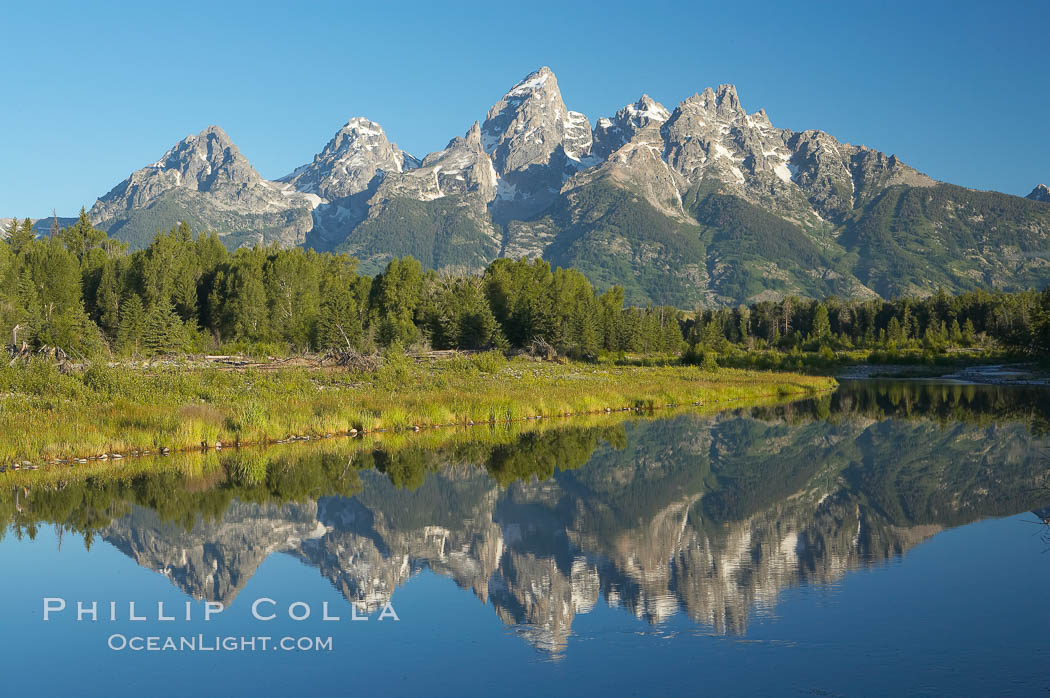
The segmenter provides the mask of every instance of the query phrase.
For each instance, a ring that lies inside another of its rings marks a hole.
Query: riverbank
[[[889,364],[862,364],[849,366],[836,374],[837,378],[844,380],[869,380],[878,379],[940,381],[959,384],[987,385],[1050,386],[1050,372],[1045,365],[1030,362],[1026,363],[994,364],[982,364],[951,366],[924,366]]]
[[[46,463],[38,467],[14,469],[0,465],[0,521],[5,497],[13,494],[12,488],[27,488],[27,492],[63,490],[73,485],[129,483],[140,477],[173,477],[195,492],[212,491],[217,485],[263,487],[250,499],[269,498],[270,493],[295,498],[286,489],[290,483],[295,491],[304,486],[314,495],[342,493],[350,497],[355,487],[356,473],[363,468],[376,468],[398,480],[412,480],[429,467],[454,464],[479,465],[496,449],[507,449],[527,443],[532,456],[526,467],[566,469],[572,467],[571,461],[578,460],[577,448],[563,448],[565,439],[572,441],[586,434],[588,442],[598,439],[617,441],[625,425],[642,420],[718,411],[718,407],[689,406],[650,412],[632,411],[579,415],[565,419],[542,419],[490,424],[459,425],[415,431],[373,431],[354,435],[336,434],[330,437],[287,439],[216,449],[191,449],[162,455],[156,451],[115,459],[92,458],[86,462]],[[784,404],[784,398],[766,398],[747,403],[756,407]],[[382,452],[381,464],[374,455]],[[272,478],[262,474],[282,474]]]
[[[707,372],[691,366],[645,367],[543,362],[522,358],[510,359],[494,352],[417,362],[400,355],[389,356],[376,371],[361,374],[333,367],[226,370],[176,362],[140,368],[97,365],[65,373],[46,360],[0,370],[0,465],[50,462],[207,448],[224,445],[282,442],[294,438],[393,431],[412,431],[479,423],[498,423],[679,405],[716,408],[769,397],[803,395],[833,388],[837,383],[830,377],[729,369]]]

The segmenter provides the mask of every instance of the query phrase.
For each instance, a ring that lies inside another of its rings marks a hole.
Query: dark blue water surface
[[[1048,651],[1050,546],[1047,419],[1050,393],[1040,389],[901,383],[852,383],[821,399],[715,415],[572,423],[534,432],[481,431],[438,445],[424,439],[366,443],[341,440],[258,452],[234,452],[128,470],[118,479],[78,474],[29,486],[0,478],[6,532],[0,542],[3,696],[539,695],[1043,695],[1050,689]],[[169,639],[182,650],[135,651],[122,644]],[[225,638],[255,638],[255,650],[213,650]],[[98,620],[77,619],[76,603],[98,603]],[[63,599],[67,607],[43,621],[44,598]],[[273,649],[282,637],[316,647],[300,650]],[[206,601],[224,608],[205,621]],[[159,620],[158,602],[177,620]],[[145,620],[129,620],[129,602]]]

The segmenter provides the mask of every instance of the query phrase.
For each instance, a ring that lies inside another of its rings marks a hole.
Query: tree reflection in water
[[[396,447],[332,442],[300,451],[227,452],[195,467],[166,466],[129,477],[70,477],[43,488],[5,487],[0,509],[11,535],[33,537],[41,524],[82,535],[89,546],[100,537],[143,566],[161,573],[192,597],[231,604],[264,559],[275,551],[288,554],[317,569],[347,599],[374,611],[392,598],[399,586],[424,568],[453,578],[538,648],[555,656],[564,649],[575,615],[588,612],[602,599],[656,625],[678,612],[718,633],[743,634],[751,614],[772,611],[782,590],[799,584],[833,584],[848,571],[883,563],[946,528],[1032,509],[1045,523],[1050,519],[1046,432],[1048,409],[1044,390],[898,382],[848,384],[824,398],[703,417],[688,415],[516,433],[482,432],[440,448],[424,448],[407,439]]]

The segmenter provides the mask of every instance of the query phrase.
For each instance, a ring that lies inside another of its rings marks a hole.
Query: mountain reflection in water
[[[114,481],[94,477],[34,490],[6,488],[0,510],[16,536],[32,536],[41,524],[110,543],[140,565],[158,572],[192,597],[231,604],[267,556],[284,552],[317,569],[347,599],[374,611],[395,596],[400,585],[424,568],[452,578],[539,649],[557,656],[564,650],[576,615],[589,612],[601,598],[655,625],[680,612],[714,633],[744,634],[751,613],[773,610],[783,589],[799,584],[833,584],[849,571],[885,562],[946,528],[988,517],[1014,514],[1049,504],[1045,390],[931,384],[858,382],[820,399],[701,417],[689,414],[591,427],[572,426],[427,450],[407,445],[348,451],[345,442],[334,441],[304,452],[223,453],[216,468],[192,475],[175,467]]]

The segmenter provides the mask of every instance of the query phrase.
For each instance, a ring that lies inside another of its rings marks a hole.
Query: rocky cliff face
[[[422,201],[429,201],[450,196],[474,195],[482,202],[488,202],[496,195],[497,177],[493,169],[491,160],[482,147],[482,139],[480,125],[476,122],[463,136],[452,139],[443,150],[428,154],[417,168],[384,179],[373,199],[373,204],[380,204],[383,200],[402,197]]]
[[[314,158],[312,162],[302,166],[279,180],[298,191],[319,197],[313,213],[312,227],[306,239],[307,245],[322,250],[332,249],[346,238],[346,234],[367,217],[369,210],[368,200],[387,175],[403,173],[419,166],[419,160],[404,152],[395,144],[390,142],[381,126],[366,118],[356,117],[349,120]]]
[[[623,107],[613,119],[601,119],[595,130],[594,140],[596,153],[607,153],[600,164],[583,169],[568,182],[563,191],[571,199],[571,192],[601,180],[606,180],[616,186],[622,187],[642,196],[654,208],[669,216],[685,218],[681,194],[688,188],[688,181],[664,159],[666,147],[661,130],[668,117],[667,109],[644,94],[637,103]]]
[[[92,221],[118,236],[135,243],[147,242],[155,231],[185,220],[198,229],[215,230],[239,244],[276,242],[286,245],[301,244],[313,226],[311,212],[322,200],[315,194],[297,191],[293,186],[267,181],[261,177],[221,128],[213,125],[198,134],[189,136],[178,143],[156,162],[135,172],[94,204],[89,213]]]
[[[443,150],[427,155],[417,168],[386,175],[366,200],[367,214],[363,221],[345,236],[335,249],[358,257],[366,274],[379,272],[395,256],[413,255],[428,267],[446,271],[469,272],[482,268],[500,252],[500,235],[488,212],[488,205],[497,194],[498,176],[483,146],[480,125],[476,122],[463,137],[453,138]]]
[[[890,154],[839,141],[821,130],[793,131],[775,127],[764,110],[745,111],[734,85],[707,88],[670,109],[646,95],[594,123],[566,106],[555,74],[544,66],[511,87],[466,134],[418,162],[389,141],[381,126],[363,117],[352,118],[312,160],[276,182],[264,181],[217,126],[181,141],[157,162],[134,173],[92,207],[93,221],[139,246],[157,230],[182,220],[219,231],[230,246],[273,242],[349,252],[361,258],[365,273],[380,271],[393,256],[413,255],[429,267],[446,271],[478,271],[497,257],[544,257],[556,264],[578,267],[600,287],[623,284],[630,303],[709,304],[746,302],[792,294],[866,296],[932,292],[937,286],[959,291],[990,285],[1013,290],[1046,281],[1050,262],[1050,213],[1020,198],[941,185]],[[1027,198],[1045,202],[1050,192],[1041,185]],[[998,238],[999,250],[979,242]]]
[[[485,151],[491,155],[494,167],[499,177],[498,194],[493,204],[493,215],[498,221],[527,217],[546,208],[554,201],[567,175],[588,163],[592,141],[590,125],[585,115],[566,109],[555,75],[549,68],[543,67],[514,86],[489,110],[482,128],[482,140]]]
[[[368,189],[378,175],[381,180],[387,173],[401,173],[419,166],[419,161],[390,142],[380,124],[357,116],[340,129],[311,163],[300,167],[278,181],[290,184],[298,191],[315,194],[328,201],[344,198]]]
[[[1050,189],[1044,184],[1038,184],[1026,198],[1037,201],[1050,203]]]

